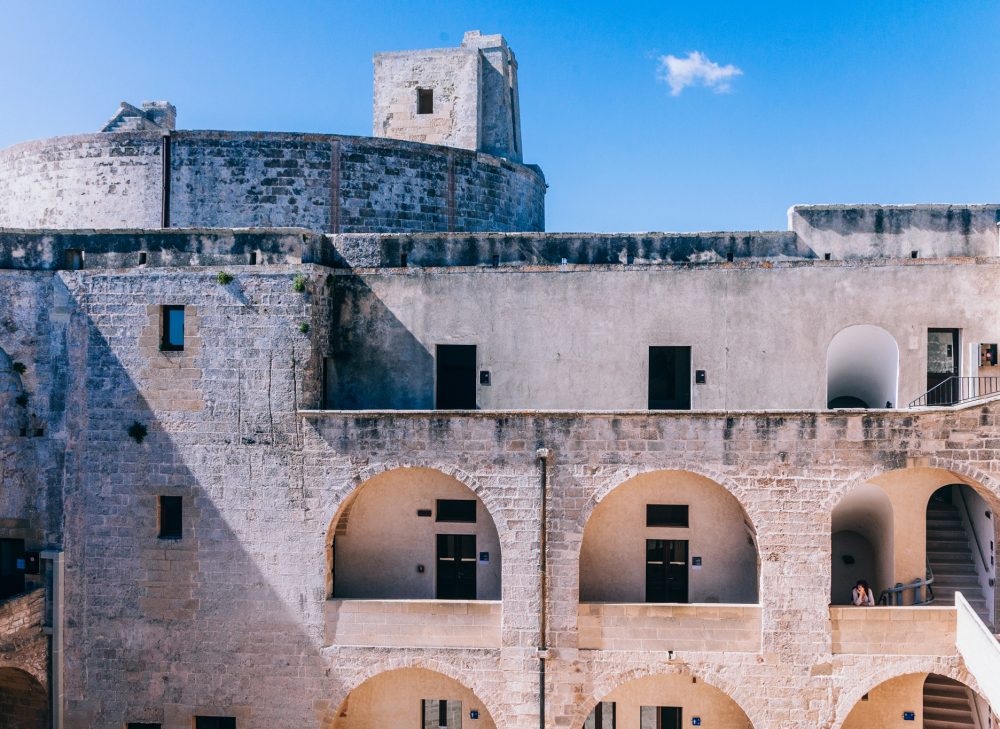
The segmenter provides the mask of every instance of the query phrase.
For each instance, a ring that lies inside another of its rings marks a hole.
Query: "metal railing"
[[[917,579],[908,584],[898,583],[892,587],[882,591],[878,600],[878,605],[901,606],[905,604],[903,598],[905,592],[913,589],[913,601],[909,604],[915,606],[932,604],[935,598],[932,587],[934,580],[933,571],[928,563],[926,580]]]
[[[953,375],[948,378],[909,403],[909,407],[940,406],[949,406],[984,398],[993,395],[1000,394],[1000,376],[961,376]]]

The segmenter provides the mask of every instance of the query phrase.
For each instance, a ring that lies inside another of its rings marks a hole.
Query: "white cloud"
[[[731,64],[722,66],[712,61],[699,51],[692,51],[684,58],[668,55],[659,57],[658,77],[670,86],[672,95],[678,96],[686,87],[700,85],[711,89],[717,93],[729,92],[732,79],[743,74],[741,69]]]

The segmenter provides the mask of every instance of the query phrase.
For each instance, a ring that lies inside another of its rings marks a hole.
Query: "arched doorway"
[[[880,408],[897,406],[899,362],[899,351],[895,339],[885,330],[877,326],[864,324],[847,327],[836,334],[830,342],[827,352],[827,408]]]
[[[872,484],[862,484],[846,495],[834,509],[831,516],[831,605],[847,605],[852,603],[852,590],[858,580],[865,580],[872,589],[876,601],[883,590],[893,585],[894,535],[893,510],[889,497],[880,487]]]
[[[49,722],[48,699],[46,690],[34,677],[23,671],[15,668],[0,668],[0,729],[47,729]]]
[[[499,600],[501,596],[501,557],[498,533],[492,517],[481,500],[467,486],[451,476],[430,468],[399,468],[376,475],[360,486],[347,500],[331,523],[328,539],[328,594],[334,598],[357,599],[428,599]]]
[[[995,522],[989,503],[974,489],[967,485],[955,483],[943,486],[934,491],[927,503],[926,518],[926,552],[929,569],[933,576],[933,590],[936,604],[953,605],[955,592],[960,591],[986,625],[993,625],[994,617],[993,555],[990,548],[995,548]]]
[[[495,729],[494,720],[484,705],[472,691],[457,681],[437,672],[421,668],[405,668],[384,672],[367,680],[352,691],[338,709],[331,729],[380,729],[390,727],[397,729]]]
[[[610,692],[596,704],[583,724],[583,729],[680,729],[688,726],[725,727],[729,729],[752,729],[752,723],[740,706],[724,692],[688,674],[669,674],[648,676],[627,682]]]
[[[585,526],[580,556],[580,602],[756,603],[758,598],[758,556],[753,525],[734,495],[711,479],[686,471],[660,471],[638,475],[615,488],[596,505]]]
[[[963,683],[942,675],[931,673],[913,673],[896,677],[880,684],[863,696],[852,709],[840,729],[868,729],[872,727],[918,726],[953,729],[990,727],[990,706],[983,698]]]

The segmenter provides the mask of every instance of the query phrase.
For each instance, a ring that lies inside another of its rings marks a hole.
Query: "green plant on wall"
[[[133,421],[127,431],[128,434],[136,443],[141,444],[147,435],[148,431],[147,427],[143,424],[137,421]]]
[[[305,276],[301,274],[299,274],[294,277],[292,284],[293,291],[300,293],[304,292],[306,289],[306,284],[307,280]]]
[[[221,285],[227,285],[234,280],[232,275],[224,271],[219,271],[216,277],[217,282]]]
[[[299,324],[299,331],[304,334],[308,333],[310,329],[310,325],[305,322],[303,322]]]

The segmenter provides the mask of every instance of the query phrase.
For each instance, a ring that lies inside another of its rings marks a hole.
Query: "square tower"
[[[518,161],[522,161],[516,60],[502,35],[483,35],[478,31],[468,31],[459,48],[377,53],[374,58],[374,136],[436,144],[479,151]]]

